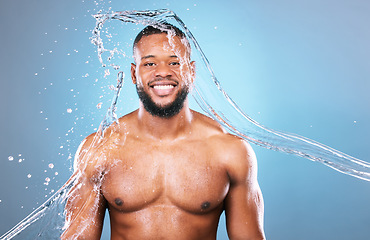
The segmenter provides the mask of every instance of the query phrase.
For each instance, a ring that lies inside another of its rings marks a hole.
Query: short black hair
[[[157,26],[149,25],[140,31],[136,37],[134,41],[133,47],[135,48],[136,46],[143,36],[147,36],[155,34],[159,34],[163,33],[174,32],[174,34],[182,39],[184,38],[186,39],[184,32],[183,32],[177,27],[171,24],[167,23],[161,23],[161,24]]]
[[[139,32],[134,41],[133,46],[133,51],[135,56],[135,49],[140,40],[145,36],[149,36],[155,34],[160,34],[164,33],[168,34],[170,32],[174,34],[174,36],[178,36],[181,40],[186,40],[183,42],[186,47],[190,58],[191,50],[190,43],[186,37],[185,33],[175,26],[166,22],[163,22],[157,25],[149,25],[147,26]]]

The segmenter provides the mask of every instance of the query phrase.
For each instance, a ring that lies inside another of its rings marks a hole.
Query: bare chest
[[[149,145],[135,143],[137,144],[125,146],[116,156],[112,156],[115,163],[111,168],[107,170],[102,183],[102,191],[109,205],[120,211],[127,212],[134,212],[151,206],[162,205],[175,206],[185,211],[193,213],[202,213],[210,211],[219,206],[223,201],[228,191],[229,185],[229,180],[225,169],[218,159],[220,158],[212,149],[198,144],[174,145]]]

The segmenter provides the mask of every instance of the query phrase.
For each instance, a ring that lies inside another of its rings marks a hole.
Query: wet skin
[[[146,111],[141,103],[139,109],[121,118],[118,125],[113,125],[106,131],[103,141],[92,148],[88,147],[93,143],[94,133],[84,140],[76,155],[75,163],[77,183],[70,193],[66,208],[68,225],[61,239],[100,239],[105,210],[108,207],[111,223],[111,240],[128,239],[215,239],[220,214],[225,210],[227,221],[227,228],[230,239],[264,239],[263,226],[263,200],[257,181],[256,159],[253,150],[245,141],[224,131],[216,122],[201,114],[190,110],[186,99],[183,107],[178,114],[170,118],[164,118],[153,116]],[[179,38],[175,37],[176,51],[172,51],[168,44],[166,34],[156,34],[148,36],[144,36],[137,46],[135,56],[136,64],[131,67],[133,84],[140,84],[156,104],[163,106],[173,102],[179,89],[192,82],[194,75],[194,66],[185,55],[186,51]]]

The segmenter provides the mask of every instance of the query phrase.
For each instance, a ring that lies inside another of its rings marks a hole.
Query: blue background
[[[4,233],[22,219],[43,202],[68,179],[71,173],[71,161],[69,157],[73,155],[80,141],[98,126],[112,97],[108,86],[115,83],[115,73],[105,78],[94,48],[89,39],[96,20],[90,16],[102,9],[107,12],[110,6],[113,11],[170,8],[183,20],[199,42],[223,87],[245,112],[264,125],[279,130],[296,133],[318,141],[366,161],[370,161],[370,112],[369,108],[370,76],[370,33],[368,25],[370,21],[370,2],[357,0],[351,1],[318,0],[304,1],[285,0],[279,1],[146,1],[99,1],[13,0],[0,2],[1,45],[0,67],[1,73],[0,104],[1,108],[0,161],[0,234]],[[370,234],[370,183],[335,171],[323,165],[301,158],[271,151],[254,146],[258,158],[259,170],[259,182],[265,199],[265,230],[267,239],[368,239]],[[124,94],[133,108],[137,106],[135,93],[127,75]],[[223,225],[219,233],[219,239],[227,239]],[[103,103],[101,109],[95,108],[99,102]],[[47,177],[51,179],[49,185],[44,184]],[[7,159],[13,155],[13,162]],[[54,164],[54,168],[49,167],[50,162]]]

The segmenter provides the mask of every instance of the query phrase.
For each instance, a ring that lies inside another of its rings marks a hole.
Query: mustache
[[[177,80],[173,79],[170,77],[157,77],[152,80],[148,82],[148,84],[149,86],[153,84],[154,83],[164,81],[169,81],[173,82],[177,85],[180,83]]]

